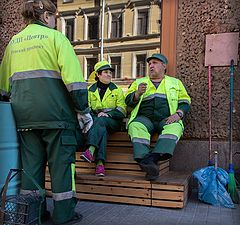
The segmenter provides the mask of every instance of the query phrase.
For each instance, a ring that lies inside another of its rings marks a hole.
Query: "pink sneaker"
[[[85,150],[80,156],[81,158],[90,163],[94,161],[94,157],[93,156],[89,150],[90,149]]]
[[[96,170],[95,175],[98,176],[105,176],[105,170],[104,165],[98,165],[96,168]]]

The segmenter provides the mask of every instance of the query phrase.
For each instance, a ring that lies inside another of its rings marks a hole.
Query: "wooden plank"
[[[110,186],[112,187],[106,186],[87,185],[85,184],[77,184],[76,186],[79,191],[79,192],[84,193],[101,194],[118,196],[122,196],[146,198],[150,198],[151,192],[150,194],[150,189],[134,188],[124,187],[126,188],[120,187],[116,187]]]
[[[106,172],[106,176],[111,175],[123,175],[140,176],[145,176],[145,173],[142,171],[129,171],[125,170],[127,171],[121,170],[112,170],[108,169]],[[91,174],[95,174],[95,168],[76,168],[76,172],[82,174],[80,173]]]
[[[89,200],[105,202],[125,203],[130,204],[143,205],[150,206],[151,204],[151,200],[149,199],[134,198],[126,197],[113,196],[103,195],[88,194],[82,193],[77,193],[77,197],[82,200]]]
[[[152,200],[152,206],[159,207],[175,208],[183,208],[184,206],[183,202],[170,201],[158,200]]]
[[[155,184],[164,184],[181,185],[186,185],[188,183],[191,176],[191,173],[181,172],[169,171],[168,173],[162,176],[161,176],[153,182],[153,188],[155,188]]]
[[[136,182],[121,181],[121,182],[117,180],[117,181],[99,180],[92,180],[82,179],[78,179],[77,178],[76,183],[81,184],[86,184],[99,185],[116,186],[126,187],[139,188],[146,188],[150,189],[151,187],[150,181],[149,183],[139,182],[138,183]]]
[[[160,176],[161,176],[169,172],[169,167],[166,167],[160,171]],[[152,182],[153,182],[153,181],[152,180]]]
[[[136,163],[133,158],[133,154],[131,153],[113,152],[115,153],[107,153],[107,157],[106,161],[109,162],[121,162]],[[76,160],[81,162],[82,161],[84,160],[80,159],[80,153],[78,153],[80,152],[76,153]]]
[[[128,170],[134,170],[141,171],[140,167],[139,166],[135,161],[135,163],[131,163],[123,162],[124,163],[118,162],[113,163],[111,162],[106,162],[105,164],[105,168],[106,170],[110,168],[111,169]],[[76,167],[89,168],[94,168],[96,167],[95,163],[90,163],[83,161],[76,161]],[[162,161],[159,165],[160,166],[160,170],[168,166],[169,166],[169,162],[167,159],[166,161]]]
[[[127,133],[128,132],[116,132],[114,133],[110,135],[109,134],[108,141],[112,142],[110,141],[120,141],[124,140],[123,141],[127,140],[130,141],[130,139]]]
[[[170,191],[166,191],[152,190],[152,197],[153,199],[170,200],[183,201],[184,199],[184,192],[178,192]]]
[[[130,172],[133,171],[142,171],[139,166],[139,165],[135,163],[136,164],[122,163],[110,163],[106,162],[105,166],[105,170],[107,171],[110,170],[122,170],[126,171],[126,170]],[[76,164],[76,168],[80,168],[95,169],[96,166],[95,163],[81,162],[77,162]],[[161,170],[169,166],[169,162],[167,161],[159,165],[160,170]]]
[[[136,176],[145,177],[145,172],[141,171],[142,170],[136,171],[132,170],[116,169],[106,169],[106,176],[113,175],[121,175],[132,176]],[[76,167],[76,173],[81,174],[90,174],[94,175],[95,173],[95,166],[93,169],[92,167],[88,168],[80,168]],[[160,167],[160,174],[162,175],[168,172],[169,171],[169,167],[167,166],[163,168]]]
[[[184,186],[182,185],[176,185],[160,184],[152,184],[152,189],[159,190],[167,190],[180,191],[184,191]]]
[[[127,133],[128,132],[116,132],[114,133],[110,135],[109,134],[108,141],[108,142],[115,141],[119,142],[122,141],[126,141],[130,142],[130,139]],[[151,140],[152,142],[156,142],[158,138],[158,134],[156,133],[152,136]]]
[[[134,176],[118,175],[111,175],[103,177],[98,177],[93,175],[85,174],[77,174],[76,179],[77,181],[82,180],[97,181],[95,180],[107,182],[109,181],[112,182],[128,182],[129,184],[133,183],[142,184],[150,184],[150,181],[145,180],[145,177]]]
[[[133,152],[133,146],[131,142],[130,141],[122,142],[117,141],[115,142],[108,142],[107,145],[107,149],[108,151],[113,152],[119,150],[119,148],[123,148],[124,151],[122,152]]]

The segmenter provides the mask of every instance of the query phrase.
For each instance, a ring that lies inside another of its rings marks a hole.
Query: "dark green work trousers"
[[[175,122],[171,124],[165,124],[165,120],[159,121],[152,121],[148,118],[144,116],[138,116],[129,124],[129,134],[131,138],[133,145],[134,153],[134,157],[136,160],[144,158],[144,156],[150,152],[155,153],[160,153],[162,156],[162,161],[172,156],[178,140],[179,140],[183,132],[183,127],[179,122]],[[152,150],[150,147],[150,141],[151,135],[156,132],[159,133],[159,136],[155,146]]]
[[[107,138],[109,132],[114,132],[118,130],[120,130],[121,125],[121,121],[116,120],[109,117],[100,117],[95,116],[93,117],[93,121],[94,121],[92,126],[88,133],[88,138],[87,143],[89,146],[93,146],[97,148],[96,161],[102,160],[101,161],[105,162],[106,158],[106,154]]]
[[[53,222],[56,224],[63,223],[71,219],[72,219],[77,201],[75,197],[75,192],[72,187],[75,187],[73,173],[72,166],[75,162],[75,153],[77,146],[75,135],[74,131],[61,129],[45,129],[41,130],[36,130],[20,131],[19,133],[21,156],[23,169],[29,172],[43,189],[45,189],[45,173],[46,165],[47,161],[51,178],[51,186],[53,194],[54,205],[53,216]],[[22,173],[22,190],[35,190],[37,189],[31,181]]]

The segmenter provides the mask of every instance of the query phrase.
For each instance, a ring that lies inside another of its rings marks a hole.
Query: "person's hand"
[[[181,120],[180,116],[176,113],[170,116],[166,119],[166,124],[170,124],[178,121]]]
[[[100,112],[100,114],[99,112],[97,116],[100,117],[109,117],[109,115],[103,112]]]
[[[91,115],[90,114],[90,113],[83,114],[77,113],[78,123],[79,121],[80,130],[81,128],[83,133],[87,133],[93,124],[93,120]]]
[[[135,101],[140,100],[138,99],[142,96],[141,95],[145,93],[147,88],[147,84],[145,83],[141,83],[138,85],[138,89],[135,93],[135,98],[134,99]]]

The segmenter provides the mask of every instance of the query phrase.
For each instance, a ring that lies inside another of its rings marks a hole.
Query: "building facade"
[[[160,52],[165,52],[162,48],[162,13],[167,6],[158,0],[144,0],[140,1],[116,0],[105,0],[105,9],[103,9],[101,0],[58,0],[58,7],[60,18],[58,25],[58,29],[66,35],[72,43],[83,67],[85,80],[93,70],[94,63],[103,58],[109,61],[115,69],[113,78],[118,81],[124,81],[147,75],[147,71],[146,58],[153,53]],[[170,68],[175,62],[170,60]]]

